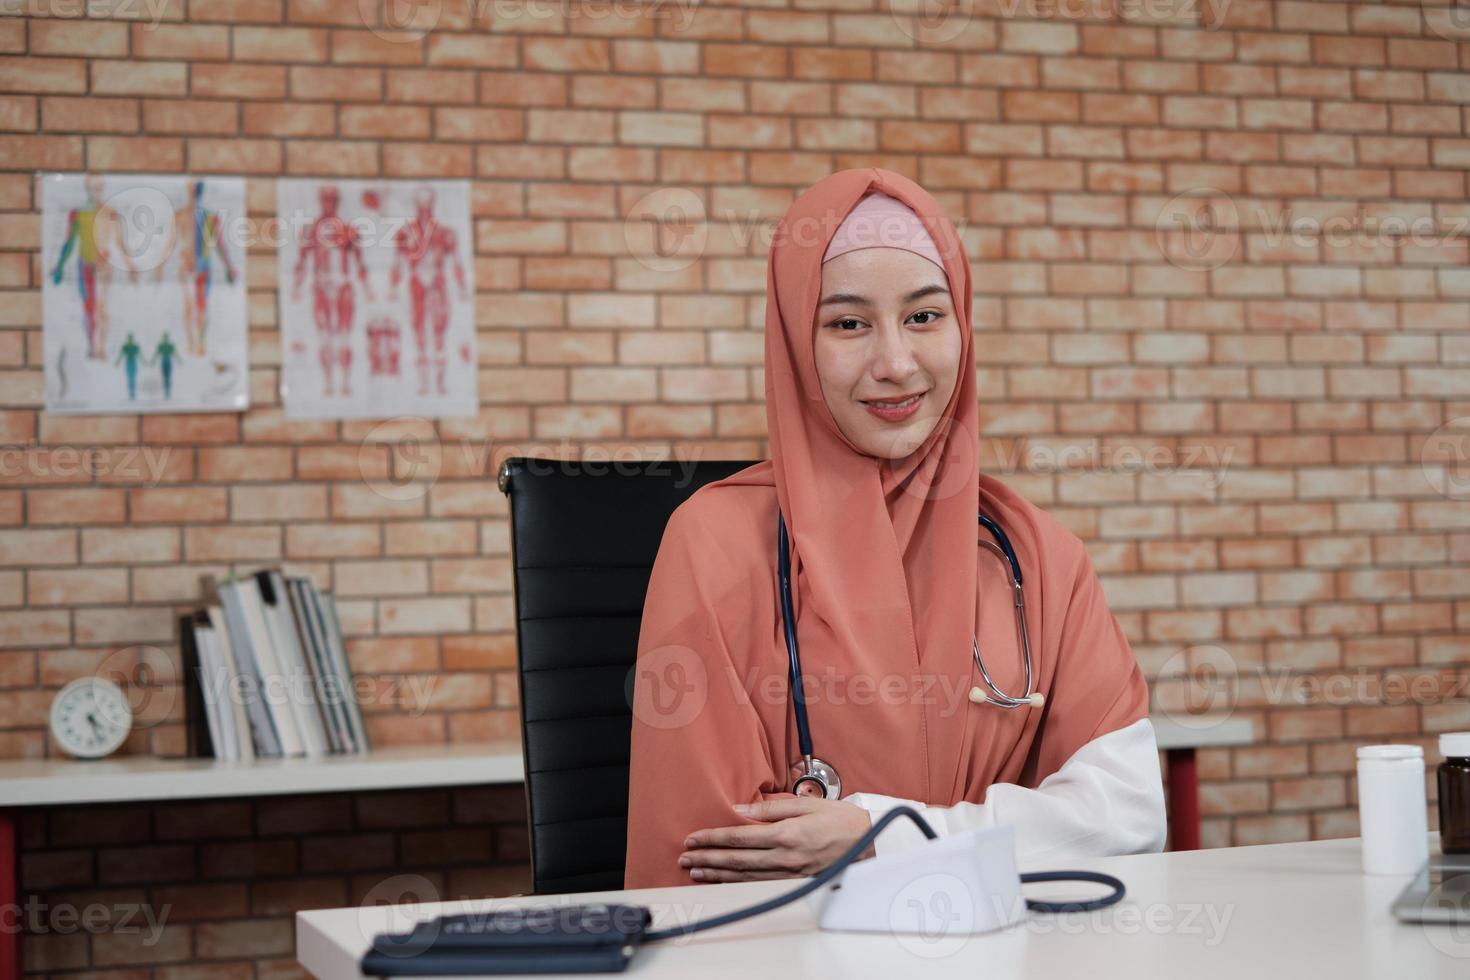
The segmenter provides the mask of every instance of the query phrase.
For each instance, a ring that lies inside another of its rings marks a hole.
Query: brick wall
[[[1206,843],[1216,845],[1355,834],[1352,748],[1376,740],[1421,740],[1470,725],[1463,682],[1470,657],[1470,504],[1457,469],[1470,454],[1455,421],[1470,416],[1470,278],[1466,247],[1470,32],[1447,5],[1308,2],[1153,3],[1044,5],[983,0],[926,29],[876,3],[643,5],[430,2],[397,34],[355,0],[92,0],[7,0],[0,36],[0,445],[0,757],[47,756],[46,709],[58,686],[101,665],[145,658],[165,688],[176,676],[175,611],[196,602],[198,575],[280,561],[337,593],[356,671],[380,686],[364,707],[375,743],[481,739],[517,732],[505,503],[493,484],[494,464],[509,453],[761,458],[765,453],[761,365],[765,246],[761,235],[801,187],[838,168],[879,164],[915,176],[962,225],[976,273],[975,323],[986,464],[1083,535],[1165,712],[1208,706],[1254,720],[1261,744],[1201,754]],[[257,242],[249,266],[253,407],[243,415],[48,417],[42,413],[36,170],[244,173],[252,215],[271,216],[278,174],[473,179],[481,416],[438,424],[439,478],[408,500],[386,500],[370,483],[409,463],[376,423],[287,423],[279,405],[274,254]],[[714,219],[702,261],[659,274],[627,251],[623,216],[660,187],[693,191]],[[289,971],[280,909],[353,898],[356,869],[335,869],[322,891],[207,884],[237,935],[266,937],[265,976]],[[56,880],[54,851],[80,847],[82,814],[58,812],[27,824],[27,891],[99,886],[177,888],[170,879],[108,878],[105,844],[88,881]],[[182,752],[178,700],[163,694],[125,752]],[[195,811],[160,806],[115,846],[176,847],[168,833]],[[241,848],[268,847],[271,802],[227,804]],[[427,710],[409,710],[393,692],[428,683]],[[161,479],[145,478],[135,460],[140,445],[161,462]],[[454,820],[430,806],[424,821],[454,834]],[[199,957],[218,926],[192,926]]]
[[[22,828],[26,972],[69,977],[76,970],[98,980],[130,980],[147,977],[176,978],[309,977],[295,962],[294,912],[304,909],[444,900],[530,893],[523,795],[519,786],[229,799],[155,806],[143,804],[25,810]]]

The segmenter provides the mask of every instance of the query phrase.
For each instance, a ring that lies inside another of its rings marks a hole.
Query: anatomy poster
[[[46,411],[65,414],[239,411],[249,406],[245,264],[245,186],[242,178],[144,175],[47,174],[42,182],[42,321]]]
[[[478,410],[469,184],[465,181],[392,181],[295,179],[278,181],[278,213],[283,229],[279,274],[283,402],[289,419],[473,416]]]

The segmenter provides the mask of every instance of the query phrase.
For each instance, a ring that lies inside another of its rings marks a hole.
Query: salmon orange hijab
[[[777,591],[777,506],[785,517],[791,544],[793,599],[815,754],[838,768],[844,796],[865,791],[941,805],[983,801],[986,787],[999,780],[1034,786],[1089,740],[1147,716],[1147,687],[1077,537],[1002,483],[979,472],[978,411],[971,329],[971,270],[958,233],[932,196],[910,179],[880,167],[834,172],[799,195],[776,228],[769,253],[765,329],[765,391],[771,458],[700,489],[676,511],[664,533],[645,602],[635,668],[625,887],[692,883],[677,861],[684,837],[694,830],[753,822],[730,809],[732,804],[789,795],[797,749]],[[957,384],[931,434],[907,456],[887,460],[862,453],[843,435],[826,404],[815,367],[814,341],[824,253],[848,213],[875,190],[902,202],[921,220],[941,258],[962,343]],[[993,566],[980,576],[977,513],[981,508],[1007,531],[1022,566],[1037,689],[1047,695],[1045,708],[1009,710],[969,702],[965,694],[981,680],[970,653],[973,634],[999,687],[1020,693],[1024,678],[1008,583]]]

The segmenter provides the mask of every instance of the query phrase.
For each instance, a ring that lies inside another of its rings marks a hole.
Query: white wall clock
[[[71,681],[59,690],[52,703],[50,713],[50,730],[55,741],[67,754],[81,758],[98,758],[110,754],[124,742],[132,727],[132,711],[124,691],[115,683],[102,677],[84,677]]]

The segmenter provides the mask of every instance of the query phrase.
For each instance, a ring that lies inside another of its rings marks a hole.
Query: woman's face
[[[862,452],[880,458],[902,459],[920,446],[942,415],[957,382],[962,342],[944,271],[928,259],[902,248],[872,247],[846,252],[823,264],[821,291],[815,321],[814,360],[826,403],[842,433]],[[917,403],[882,412],[873,403],[891,403],[917,394]]]

